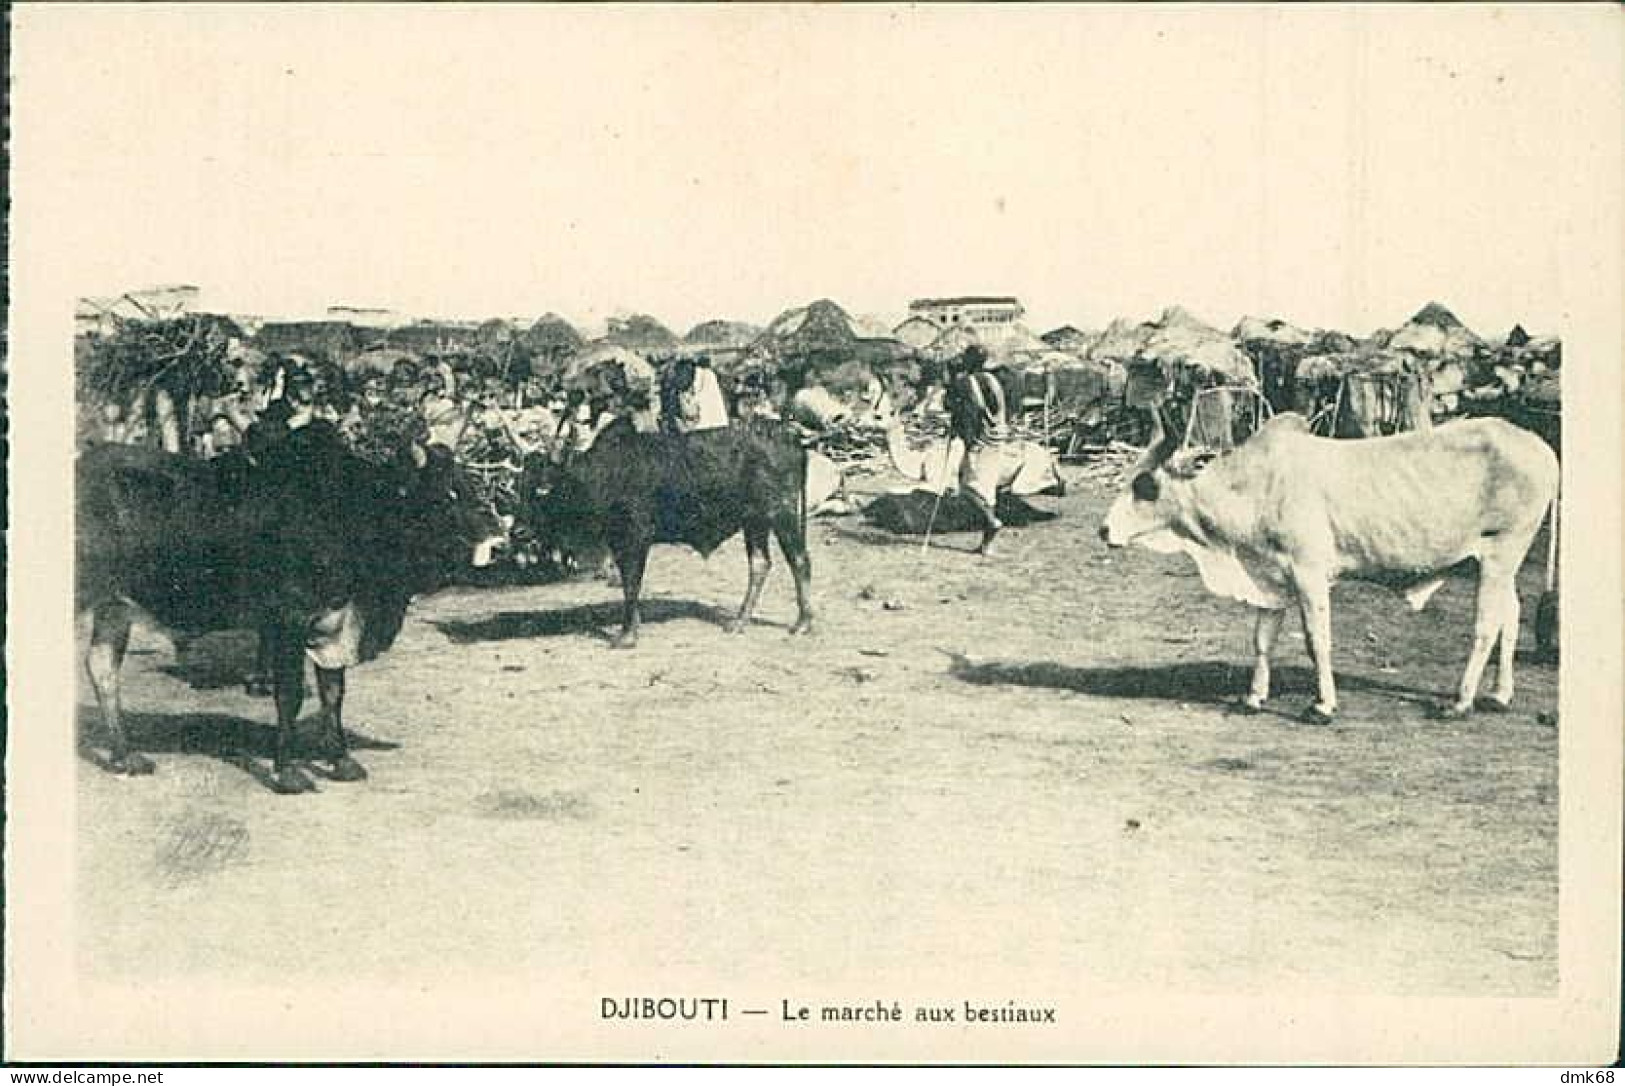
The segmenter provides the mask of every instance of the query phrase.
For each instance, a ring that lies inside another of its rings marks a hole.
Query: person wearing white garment
[[[686,427],[690,432],[726,427],[729,423],[727,405],[717,377],[711,366],[710,357],[701,355],[694,361],[693,382],[689,395],[692,402],[693,417]]]

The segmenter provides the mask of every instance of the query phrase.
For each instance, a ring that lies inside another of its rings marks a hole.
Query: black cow
[[[204,462],[131,446],[101,445],[82,451],[77,464],[77,600],[94,614],[87,663],[107,734],[109,769],[130,774],[151,773],[152,761],[131,750],[121,718],[119,673],[132,622],[143,613],[182,637],[229,629],[257,629],[271,676],[279,725],[272,786],[283,794],[313,790],[312,781],[290,761],[292,730],[304,697],[303,668],[307,655],[315,664],[334,780],[360,780],[366,774],[348,753],[341,715],[346,667],[375,658],[394,642],[412,596],[439,588],[457,564],[487,560],[500,524],[480,506],[443,449],[417,454],[417,462],[381,467],[351,455],[331,428],[313,425],[259,451],[254,460],[235,454]]]
[[[619,569],[624,597],[623,624],[615,645],[630,648],[636,641],[640,619],[638,601],[649,550],[654,543],[684,543],[706,557],[730,537],[743,531],[749,562],[749,584],[737,617],[727,624],[730,632],[741,632],[750,620],[771,565],[768,537],[775,536],[794,576],[799,613],[790,633],[810,632],[813,621],[805,524],[806,451],[787,426],[768,420],[753,420],[722,428],[678,434],[640,432],[622,420],[601,433],[591,448],[565,465],[534,465],[524,487],[535,534],[544,545],[571,555],[609,551]]]

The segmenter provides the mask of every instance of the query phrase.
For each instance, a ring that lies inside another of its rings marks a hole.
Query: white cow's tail
[[[1549,506],[1548,517],[1548,541],[1545,586],[1546,593],[1552,593],[1556,587],[1557,563],[1559,551],[1559,521],[1560,495],[1553,497]]]

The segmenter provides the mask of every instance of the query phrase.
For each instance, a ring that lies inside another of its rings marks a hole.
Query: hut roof
[[[1057,349],[1079,355],[1087,353],[1102,337],[1104,333],[1085,331],[1071,325],[1065,325],[1044,333],[1040,338],[1047,344]]]
[[[894,338],[916,349],[927,348],[941,333],[940,327],[924,317],[910,317],[894,328],[892,334]]]
[[[739,357],[727,363],[728,372],[767,371],[786,376],[794,374],[797,380],[807,383],[821,382],[841,367],[856,363],[874,373],[893,372],[906,365],[915,353],[909,345],[892,338],[859,336],[852,319],[839,305],[828,299],[820,299],[807,306],[786,310],[773,320]]]
[[[1359,346],[1352,349],[1336,349],[1308,356],[1301,361],[1297,373],[1301,379],[1317,380],[1326,377],[1341,377],[1350,374],[1392,374],[1414,372],[1417,368],[1415,360],[1403,352],[1390,349]]]
[[[501,318],[490,318],[479,324],[475,332],[480,342],[488,345],[508,343],[518,338],[519,330],[512,321]]]
[[[390,329],[385,333],[384,342],[392,346],[423,353],[471,351],[480,345],[480,326],[475,323],[434,320],[420,320]]]
[[[1164,311],[1158,322],[1151,326],[1137,357],[1170,365],[1187,366],[1220,376],[1240,384],[1251,385],[1255,380],[1253,361],[1228,336],[1196,318],[1180,307],[1174,306]]]
[[[609,319],[605,340],[644,355],[666,354],[676,351],[680,345],[677,336],[655,318],[646,314],[633,314],[625,317],[613,317]]]
[[[539,318],[522,333],[521,340],[527,348],[540,355],[557,355],[574,353],[584,345],[584,338],[568,321],[554,313],[549,313]]]
[[[1106,374],[1112,371],[1114,365],[1105,361],[1090,360],[1069,352],[1053,349],[1042,352],[1036,352],[1022,355],[1016,367],[1028,372],[1065,372],[1086,371]]]
[[[372,341],[380,341],[381,333],[369,331],[365,340],[361,331],[347,321],[269,321],[262,324],[252,337],[254,346],[268,353],[321,352],[335,358],[341,358],[357,352]]]
[[[347,364],[349,369],[382,372],[389,372],[400,360],[417,361],[418,357],[414,352],[398,347],[383,345],[375,345],[350,358]]]
[[[196,286],[183,284],[152,287],[128,291],[114,297],[80,297],[76,307],[76,316],[90,316],[107,315],[123,319],[144,320],[170,319],[186,313],[197,300],[201,290]]]
[[[1148,324],[1137,324],[1126,318],[1116,318],[1107,327],[1093,345],[1089,348],[1088,357],[1094,360],[1125,362],[1137,355],[1148,337]]]
[[[752,361],[773,363],[855,359],[874,362],[889,362],[907,355],[911,348],[896,339],[859,335],[852,319],[839,305],[829,299],[821,299],[806,306],[782,312],[752,343],[748,352]]]
[[[849,314],[849,322],[854,334],[860,338],[871,339],[894,339],[891,323],[880,316],[869,314]]]
[[[846,347],[859,337],[847,312],[831,299],[820,299],[807,306],[786,310],[773,320],[757,339],[757,345],[775,347],[781,354]]]
[[[1541,335],[1530,339],[1524,346],[1525,350],[1533,353],[1552,354],[1561,355],[1561,342],[1558,336],[1552,335]]]
[[[1468,329],[1446,308],[1438,303],[1431,302],[1414,315],[1407,323],[1386,336],[1383,345],[1389,348],[1437,358],[1460,358],[1473,356],[1485,348],[1484,341]]]
[[[1241,319],[1231,332],[1232,338],[1241,343],[1254,342],[1268,342],[1291,345],[1309,345],[1315,337],[1313,333],[1276,318],[1265,319],[1247,315]]]
[[[743,322],[720,319],[713,319],[696,324],[683,338],[683,344],[693,347],[722,348],[735,348],[748,346],[760,333],[760,329],[754,325]]]
[[[953,326],[941,332],[922,352],[929,358],[939,361],[945,361],[960,356],[972,345],[986,346],[975,330],[968,326]]]

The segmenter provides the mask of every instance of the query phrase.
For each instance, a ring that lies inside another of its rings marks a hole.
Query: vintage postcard
[[[5,1051],[7,1061],[1090,1064],[1591,1064],[1614,1060],[1620,1011],[1622,36],[1617,6],[1144,5],[21,5],[10,11],[9,511]]]

